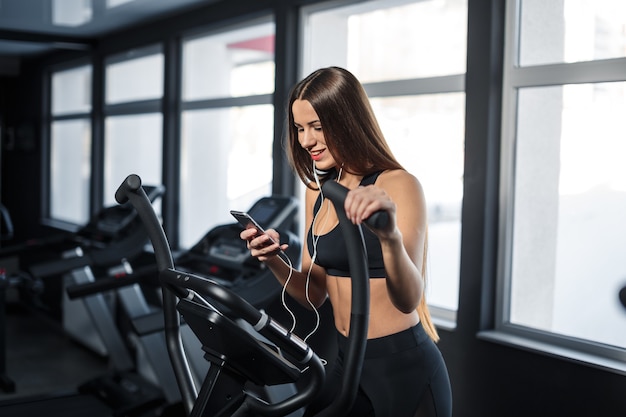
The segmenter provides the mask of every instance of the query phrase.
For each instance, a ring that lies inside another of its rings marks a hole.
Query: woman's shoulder
[[[419,207],[422,209],[410,211],[416,215],[420,212],[425,212],[426,208],[426,198],[421,184],[415,175],[401,169],[385,171],[380,175],[376,185],[383,189],[397,205],[399,210],[403,207]]]
[[[400,190],[421,189],[421,185],[418,179],[414,175],[403,169],[394,169],[390,170],[386,170],[380,173],[376,184],[383,188],[396,188]]]

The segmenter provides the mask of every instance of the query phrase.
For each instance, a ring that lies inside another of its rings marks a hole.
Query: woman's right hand
[[[240,234],[240,238],[247,242],[247,248],[249,249],[252,256],[263,262],[267,261],[268,259],[277,255],[282,251],[286,250],[288,246],[287,244],[280,245],[280,235],[276,230],[272,229],[266,230],[266,233],[260,234],[254,227],[250,227],[243,230]]]

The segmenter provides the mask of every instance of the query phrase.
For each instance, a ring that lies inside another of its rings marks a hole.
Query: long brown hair
[[[327,148],[338,164],[342,165],[344,170],[353,174],[364,176],[374,172],[395,169],[404,169],[393,155],[379,126],[364,88],[354,75],[345,69],[337,67],[330,67],[317,70],[295,85],[290,94],[288,106],[288,126],[287,153],[290,164],[301,180],[310,188],[315,188],[314,171],[308,151],[300,146],[298,139],[298,132],[294,122],[292,107],[295,100],[307,100],[311,105],[319,118]],[[439,337],[431,319],[426,301],[424,293],[417,308],[420,320],[427,333],[434,341],[438,341]],[[422,275],[426,284],[426,241],[422,269]],[[321,183],[332,176],[333,172],[318,174]]]
[[[402,167],[392,154],[375,117],[368,98],[363,87],[353,74],[344,69],[336,67],[330,67],[317,70],[301,81],[292,89],[289,100],[287,154],[291,165],[301,180],[311,188],[314,178],[312,163],[307,150],[302,148],[298,141],[298,133],[294,123],[292,107],[295,100],[305,100],[309,102],[317,114],[322,127],[326,145],[338,164],[343,164],[343,170],[358,175],[366,175],[375,171],[391,169],[402,169]],[[323,174],[319,176],[322,181],[328,177]]]

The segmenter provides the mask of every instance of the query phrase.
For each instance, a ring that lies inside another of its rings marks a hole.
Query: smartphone
[[[266,231],[260,226],[258,222],[253,219],[247,212],[243,212],[234,210],[230,210],[231,215],[245,228],[253,227],[257,230],[259,235],[266,234]],[[277,243],[269,235],[268,236],[273,243]]]

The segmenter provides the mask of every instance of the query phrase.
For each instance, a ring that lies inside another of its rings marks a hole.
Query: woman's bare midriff
[[[416,310],[407,315],[395,308],[388,295],[385,279],[377,278],[369,279],[370,287],[370,308],[368,334],[368,339],[381,337],[396,333],[414,326],[420,321]],[[343,277],[327,276],[327,290],[333,308],[336,328],[343,336],[348,336],[351,311],[351,278]]]

